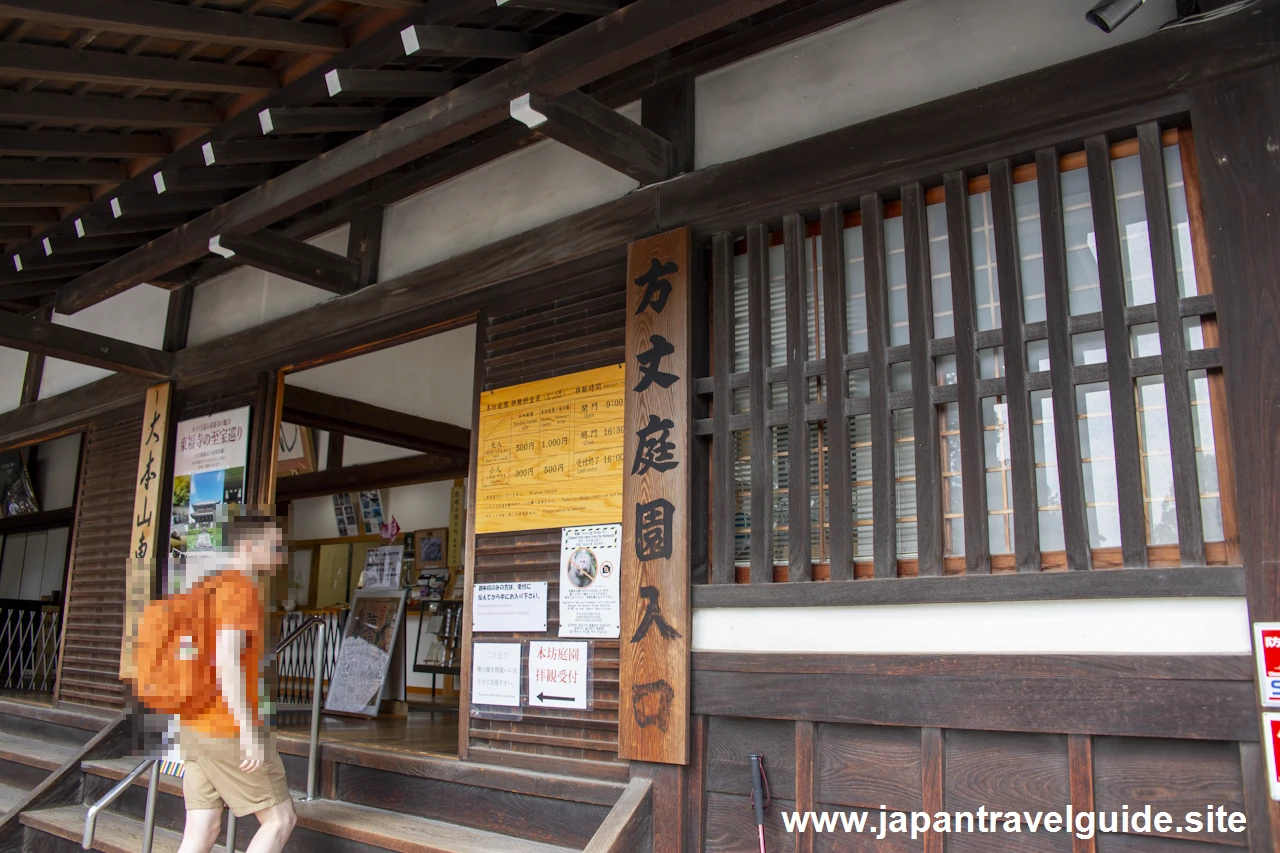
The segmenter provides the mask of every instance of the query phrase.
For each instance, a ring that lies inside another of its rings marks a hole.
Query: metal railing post
[[[141,853],[151,853],[154,838],[155,814],[161,766],[160,761],[153,761],[148,784],[148,791],[145,809]]]
[[[113,802],[130,787],[139,776],[149,768],[159,768],[156,759],[146,759],[140,763],[128,774],[88,809],[82,843],[82,848],[86,850],[92,849],[96,826],[96,819],[99,813]],[[156,784],[158,784],[158,776],[153,775]]]
[[[320,724],[320,716],[326,628],[322,621],[317,625],[314,650],[314,676],[311,725],[307,780],[307,800],[314,800],[317,778],[319,751],[318,743]]]
[[[227,813],[227,825],[225,847],[226,853],[234,853],[235,849],[235,842],[237,823],[237,818],[228,806]]]

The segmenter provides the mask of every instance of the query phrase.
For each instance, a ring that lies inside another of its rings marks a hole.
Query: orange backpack
[[[135,649],[137,669],[135,692],[139,700],[157,712],[191,718],[215,705],[219,697],[214,662],[216,640],[212,614],[213,600],[212,590],[202,581],[187,592],[148,603],[141,616]]]

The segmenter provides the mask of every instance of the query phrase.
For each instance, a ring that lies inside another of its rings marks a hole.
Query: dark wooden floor
[[[456,709],[410,709],[408,717],[379,717],[371,720],[328,715],[322,715],[320,736],[322,741],[337,741],[354,744],[371,745],[409,752],[451,756],[456,756],[458,739],[458,715]],[[279,732],[306,737],[310,731],[310,712],[282,714],[277,724]]]

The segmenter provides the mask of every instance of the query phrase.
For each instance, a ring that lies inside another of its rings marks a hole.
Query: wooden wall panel
[[[759,849],[758,835],[749,795],[728,794],[711,792],[707,794],[706,829],[702,850],[706,853],[740,853]],[[793,800],[773,799],[765,815],[765,833],[767,848],[770,853],[795,853],[797,836],[785,831],[781,815],[796,808]]]
[[[1180,824],[1185,813],[1204,810],[1206,804],[1222,805],[1230,812],[1246,812],[1239,749],[1235,743],[1219,741],[1177,741],[1158,739],[1100,737],[1094,739],[1094,767],[1095,807],[1102,811],[1119,811],[1127,803],[1133,808],[1150,803],[1154,812],[1169,811]],[[1212,832],[1169,832],[1166,837],[1184,840],[1197,840],[1241,845],[1246,842],[1242,834]],[[1143,834],[1158,835],[1154,830]]]
[[[125,565],[129,547],[135,478],[142,426],[142,409],[139,404],[111,421],[92,425],[86,434],[68,579],[63,645],[56,701],[116,708],[123,706],[125,696],[119,668],[125,594]]]
[[[754,753],[762,754],[764,768],[773,798],[784,800],[795,800],[796,771],[795,724],[789,721],[722,717],[712,717],[709,722],[706,762],[706,789],[711,792],[749,796],[753,790],[747,755]]]
[[[489,390],[618,363],[623,359],[625,308],[624,270],[619,269],[567,283],[554,299],[511,307],[508,311],[485,317],[479,365],[481,390]],[[618,760],[618,640],[594,640],[593,709],[589,711],[525,708],[521,721],[470,720],[467,742],[470,759],[555,771],[610,776],[612,766],[625,777],[625,766]],[[545,634],[485,634],[472,638],[487,642],[511,639],[556,639],[559,627],[558,565],[561,531],[557,529],[477,535],[474,551],[474,582],[548,581],[548,626]]]
[[[878,808],[883,804],[891,809],[918,810],[922,809],[921,774],[921,737],[920,728],[823,724],[818,727],[816,754],[817,776],[815,798],[826,805],[862,808]]]

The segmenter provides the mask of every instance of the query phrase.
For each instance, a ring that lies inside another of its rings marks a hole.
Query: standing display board
[[[133,652],[142,611],[151,597],[155,576],[157,553],[164,554],[167,549],[157,547],[156,539],[160,529],[161,479],[164,471],[173,383],[164,383],[150,387],[147,393],[135,490],[135,503],[126,577],[126,596],[119,675],[123,680],[136,677],[136,664]]]
[[[343,638],[324,706],[325,712],[372,717],[377,716],[384,683],[393,656],[396,639],[403,616],[406,590],[363,590],[356,593],[344,627]]]
[[[622,517],[624,367],[617,365],[486,392],[480,396],[478,473],[475,530],[479,534],[620,522]]]
[[[692,424],[690,233],[686,227],[632,243],[628,250],[627,286],[625,463],[622,564],[619,754],[623,759],[674,764],[688,763],[690,628],[690,483]]]

